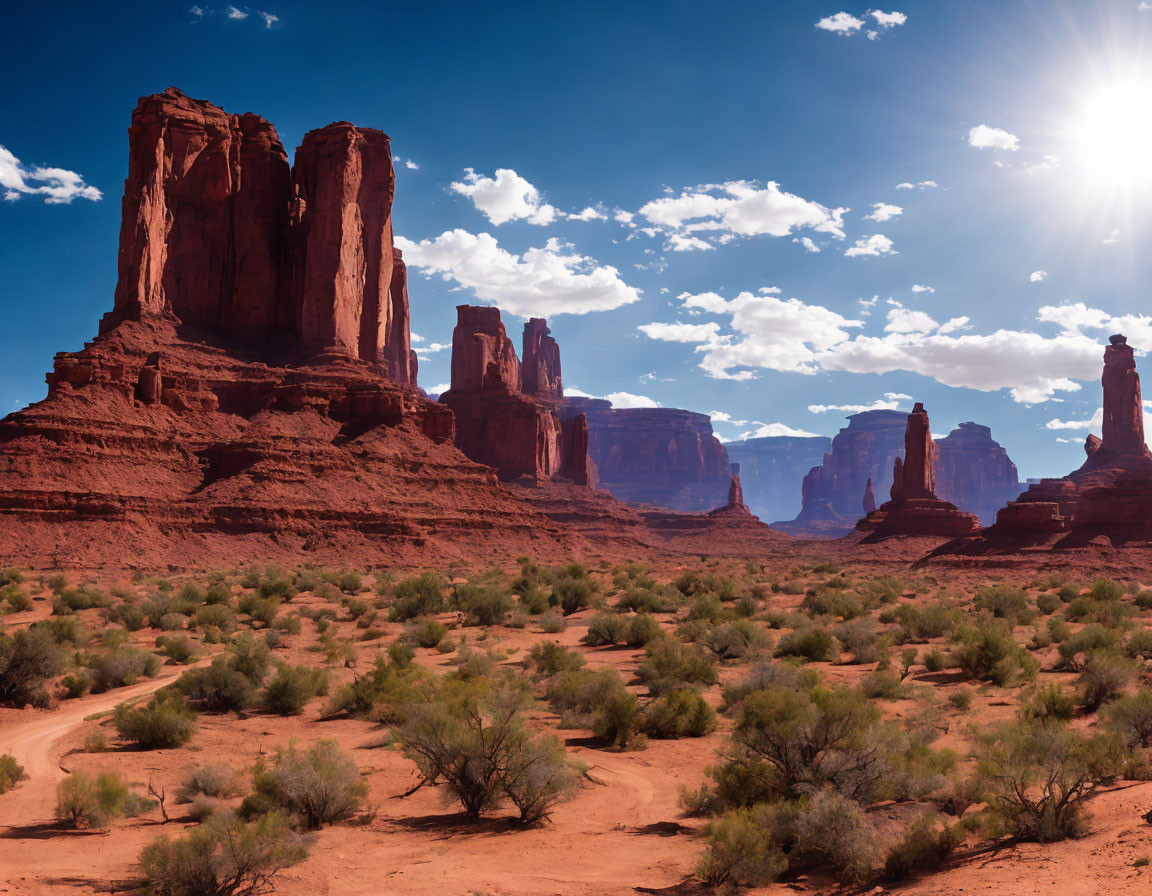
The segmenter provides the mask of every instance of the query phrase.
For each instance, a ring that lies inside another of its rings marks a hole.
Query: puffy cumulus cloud
[[[902,402],[912,401],[912,397],[906,394],[889,392],[884,394],[883,399],[878,399],[866,405],[860,404],[827,405],[813,404],[808,406],[808,411],[814,414],[819,414],[836,411],[852,414],[873,410],[898,410]]]
[[[872,17],[880,28],[890,28],[903,25],[907,22],[907,16],[905,13],[896,11],[888,12],[883,12],[879,10],[872,10],[867,14]]]
[[[868,215],[864,215],[865,219],[880,222],[886,222],[901,215],[903,211],[902,207],[895,205],[881,202],[873,203],[873,212]]]
[[[936,291],[934,287],[918,284],[914,284],[912,287],[912,293],[927,293],[932,294]]]
[[[743,426],[748,424],[748,420],[733,418],[730,413],[714,410],[707,413],[713,423],[725,423],[737,426]]]
[[[1044,270],[1038,270],[1031,273],[1029,277],[1029,282],[1036,283],[1043,282],[1048,279],[1048,272]]]
[[[660,403],[647,396],[626,392],[612,392],[602,396],[593,395],[578,388],[565,386],[565,395],[572,397],[579,397],[609,400],[615,408],[652,408],[661,407]]]
[[[1011,151],[1019,151],[1020,145],[1018,137],[1005,130],[982,124],[971,128],[968,134],[968,144],[975,148]]]
[[[857,240],[853,246],[848,248],[844,254],[848,257],[873,257],[890,254],[896,254],[893,241],[883,234],[875,234],[868,237]]]
[[[846,36],[858,32],[865,24],[865,20],[857,18],[849,13],[842,11],[819,20],[814,26],[818,29],[828,31]]]
[[[232,20],[240,21],[248,18],[249,13],[234,6],[228,6],[226,12],[227,17]]]
[[[498,226],[510,221],[523,220],[535,225],[548,225],[557,218],[557,209],[544,202],[536,187],[512,169],[501,168],[496,170],[494,178],[476,173],[473,168],[466,168],[463,180],[450,183],[450,190],[471,199],[476,208],[486,216],[491,223]]]
[[[679,195],[669,195],[647,202],[638,212],[651,226],[643,231],[650,236],[665,235],[672,251],[702,250],[728,242],[737,237],[767,236],[784,237],[805,229],[843,239],[843,217],[848,208],[830,208],[782,190],[776,182],[732,181],[721,184],[709,184],[683,189]]]
[[[1038,311],[1038,323],[1056,325],[1056,334],[1002,329],[987,333],[974,333],[968,317],[957,317],[940,324],[926,314],[892,303],[880,334],[858,332],[864,323],[847,319],[831,309],[792,299],[746,293],[726,302],[714,292],[680,296],[685,307],[729,317],[714,330],[707,325],[675,324],[646,325],[642,330],[652,338],[695,344],[699,367],[714,379],[749,380],[760,370],[813,374],[822,371],[879,374],[911,371],[950,386],[986,391],[1008,390],[1015,401],[1028,404],[1051,400],[1057,393],[1080,391],[1080,382],[1098,378],[1101,362],[1101,340],[1110,332],[1122,331],[1133,336],[1135,345],[1152,345],[1152,319],[1141,315],[1114,315],[1082,305],[1047,306]],[[870,308],[876,300],[864,300]]]
[[[518,256],[501,248],[495,238],[487,233],[475,234],[459,229],[444,232],[438,237],[417,242],[398,236],[394,242],[403,252],[407,263],[420,269],[428,276],[437,275],[463,289],[472,291],[477,298],[519,316],[545,316],[610,310],[638,301],[640,292],[623,281],[615,267],[599,264],[593,259],[576,253],[569,245],[552,238],[542,247],[529,249]]]
[[[88,185],[80,174],[66,169],[39,166],[27,167],[11,152],[0,145],[0,186],[4,191],[4,200],[12,202],[28,195],[43,196],[46,204],[70,204],[76,197],[98,202],[102,197],[102,192],[94,186]]]
[[[801,429],[795,428],[779,422],[759,423],[755,429],[741,433],[740,439],[776,437],[782,437],[819,438],[818,434]]]
[[[587,206],[581,212],[565,214],[564,217],[569,220],[578,221],[604,221],[608,219],[607,212],[597,207]]]
[[[815,243],[816,242],[809,237],[806,236],[799,239],[799,243],[805,248],[805,250],[811,253],[819,253],[821,250],[820,246]]]
[[[448,391],[451,387],[450,383],[442,383],[431,386],[427,391],[430,395],[439,397],[438,396]]]
[[[1103,409],[1099,408],[1090,418],[1079,420],[1069,420],[1051,419],[1045,425],[1048,430],[1066,430],[1087,432],[1093,430],[1099,431],[1103,424]]]

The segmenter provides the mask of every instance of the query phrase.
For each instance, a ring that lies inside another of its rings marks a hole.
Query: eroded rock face
[[[975,515],[961,511],[954,505],[938,498],[934,492],[936,447],[931,435],[928,415],[921,403],[916,403],[912,412],[908,414],[905,435],[905,461],[897,457],[894,462],[894,483],[891,490],[892,499],[859,521],[855,529],[873,539],[905,535],[951,537],[971,534],[980,528],[980,521]]]
[[[587,417],[589,432],[589,452],[597,470],[600,486],[622,501],[690,512],[708,511],[724,504],[731,481],[731,464],[724,446],[714,436],[709,416],[679,409],[663,408],[616,409],[605,399],[565,398],[561,409],[564,414],[584,413]]]
[[[1104,413],[1103,439],[1090,434],[1085,443],[1086,460],[1080,469],[1061,479],[1046,479],[1031,485],[1019,498],[1002,509],[988,535],[991,540],[1049,536],[1055,533],[1082,533],[1081,538],[1096,532],[1108,534],[1115,543],[1138,537],[1146,538],[1152,527],[1152,455],[1144,442],[1141,390],[1133,352],[1123,335],[1115,335],[1105,349],[1101,384]]]
[[[993,440],[990,428],[971,422],[965,422],[935,444],[938,450],[935,477],[935,489],[939,497],[977,515],[986,526],[991,524],[1000,508],[1020,494],[1025,487],[1019,481],[1018,470],[1003,447]]]
[[[802,483],[805,476],[813,467],[820,464],[825,453],[830,449],[831,439],[824,437],[765,437],[723,444],[732,464],[739,463],[746,502],[753,513],[764,519],[793,519],[802,509]]]
[[[458,305],[458,321],[453,333],[452,384],[439,400],[453,410],[457,421],[456,444],[469,458],[494,467],[501,479],[509,481],[527,477],[539,483],[560,476],[582,485],[592,485],[595,479],[587,458],[588,422],[584,414],[558,414],[557,395],[547,388],[528,395],[521,389],[521,365],[496,308]],[[525,353],[533,352],[538,372],[555,369],[555,386],[559,389],[559,349],[547,334],[547,323],[540,319],[525,329]]]
[[[188,98],[174,87],[162,93],[141,99],[132,116],[128,178],[125,183],[114,308],[101,324],[104,333],[123,320],[154,316],[176,320],[247,342],[258,342],[291,323],[278,286],[290,186],[290,172],[285,151],[272,125],[257,115],[231,115],[209,103]]]
[[[557,399],[563,398],[563,390],[559,348],[555,339],[551,336],[546,320],[532,317],[525,325],[523,335],[523,360],[521,368],[522,389],[526,394]]]
[[[411,349],[410,312],[407,285],[407,271],[400,248],[393,248],[392,278],[389,288],[389,302],[390,306],[388,334],[384,346],[382,362],[390,378],[398,382],[416,385],[417,381],[418,363],[416,353]]]

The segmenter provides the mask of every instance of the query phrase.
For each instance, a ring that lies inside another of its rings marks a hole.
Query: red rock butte
[[[389,562],[531,553],[540,558],[669,550],[748,553],[783,540],[763,524],[668,512],[650,519],[595,490],[586,416],[564,404],[558,348],[542,319],[525,327],[525,376],[495,308],[463,308],[454,338],[453,398],[435,403],[417,388],[405,267],[392,235],[393,166],[389,138],[381,131],[339,122],[305,134],[291,167],[273,125],[253,114],[235,115],[173,89],[141,99],[132,117],[115,295],[95,340],[80,351],[57,354],[45,399],[0,421],[0,563],[45,566],[184,568],[263,560]],[[532,488],[502,485],[496,476],[532,479]]]

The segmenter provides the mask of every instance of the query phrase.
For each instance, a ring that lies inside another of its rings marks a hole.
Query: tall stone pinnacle
[[[1113,454],[1148,454],[1144,439],[1143,411],[1139,376],[1137,372],[1133,350],[1123,335],[1112,335],[1105,350],[1102,380],[1103,394],[1103,426],[1101,450]]]
[[[894,465],[894,480],[891,493],[892,500],[904,500],[922,498],[936,498],[934,486],[935,445],[931,436],[929,419],[922,403],[917,402],[908,417],[905,435],[905,448],[904,459],[896,458]]]

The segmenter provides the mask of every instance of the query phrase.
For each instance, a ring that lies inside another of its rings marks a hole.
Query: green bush
[[[177,803],[191,803],[198,795],[216,799],[222,799],[237,796],[241,791],[241,778],[236,769],[226,764],[217,763],[195,767],[186,774],[177,792]]]
[[[838,646],[835,639],[827,630],[817,627],[810,627],[786,633],[779,641],[775,651],[775,656],[780,657],[794,656],[815,662],[830,662],[836,658]]]
[[[236,630],[236,615],[232,608],[225,603],[212,603],[199,608],[196,613],[195,620],[197,627],[202,629],[211,626],[226,634],[230,634]]]
[[[1018,715],[1023,720],[1046,720],[1069,721],[1075,714],[1076,702],[1059,684],[1052,683],[1047,686],[1036,688],[1022,704]]]
[[[767,649],[771,640],[761,627],[746,619],[724,623],[712,629],[704,642],[709,650],[721,660],[737,660],[745,658],[756,651]]]
[[[227,655],[216,657],[209,666],[185,671],[174,684],[174,688],[206,712],[217,713],[246,710],[255,704],[257,687],[249,678],[236,668],[233,659]]]
[[[1059,668],[1068,671],[1079,671],[1093,654],[1099,651],[1116,652],[1120,647],[1119,633],[1094,622],[1075,634],[1070,633],[1063,637],[1058,647],[1060,658]]]
[[[994,623],[960,627],[955,634],[958,644],[954,654],[954,661],[970,679],[989,680],[1002,686],[1033,678],[1038,670],[1038,663],[1023,648],[1018,646],[1013,638],[1011,630],[1002,620]]]
[[[1140,688],[1136,693],[1120,697],[1104,708],[1104,714],[1108,727],[1119,735],[1129,747],[1146,749],[1152,745],[1152,690]]]
[[[885,873],[892,879],[903,880],[915,873],[936,871],[961,842],[963,836],[958,826],[951,827],[932,812],[927,812],[905,830],[901,838],[890,848],[885,861]]]
[[[540,615],[539,619],[539,623],[543,632],[549,634],[556,634],[565,631],[567,627],[567,623],[562,614],[552,610],[548,610]]]
[[[326,694],[328,689],[328,674],[325,670],[302,665],[298,666],[282,665],[268,681],[262,696],[262,704],[267,711],[282,715],[300,715],[307,703],[317,696]]]
[[[327,716],[346,714],[361,718],[369,718],[387,724],[399,723],[407,719],[411,706],[427,698],[424,675],[417,666],[400,666],[382,655],[377,655],[372,670],[342,685],[333,695],[326,710]]]
[[[245,823],[230,812],[219,812],[212,815],[202,824],[173,839],[164,834],[145,848],[140,855],[146,892],[155,896],[253,896],[274,891],[274,879],[280,871],[303,860],[307,854],[303,841],[291,828],[287,816],[277,812],[265,814],[250,823]]]
[[[112,818],[139,815],[153,806],[153,802],[131,791],[123,775],[113,772],[102,773],[93,778],[87,773],[78,771],[71,774],[59,782],[57,789],[56,819],[65,825],[76,828],[105,828]]]
[[[645,734],[657,739],[700,737],[712,731],[716,724],[716,712],[693,690],[681,689],[670,691],[660,696],[644,709],[642,727]]]
[[[595,590],[592,582],[586,577],[576,578],[564,577],[558,579],[553,583],[551,602],[554,606],[559,606],[565,616],[591,606]]]
[[[1006,620],[1010,623],[1026,622],[1030,614],[1029,602],[1026,593],[1021,589],[1005,585],[979,588],[974,598],[974,605],[976,609],[989,611],[993,617]]]
[[[583,667],[586,661],[577,653],[555,642],[544,642],[534,645],[529,655],[529,659],[535,668],[537,677],[550,677],[559,673],[575,671]]]
[[[1115,736],[1081,733],[1062,723],[1032,721],[1003,726],[983,736],[977,754],[980,772],[988,787],[986,798],[991,812],[1001,819],[1011,833],[1023,840],[1050,842],[1083,835],[1087,830],[1086,802],[1099,785],[1115,778],[1123,768],[1127,756]]]
[[[1093,654],[1081,671],[1078,677],[1081,705],[1086,712],[1095,712],[1107,702],[1119,696],[1135,677],[1135,670],[1131,661],[1123,656],[1103,651]]]
[[[806,859],[827,868],[842,883],[860,885],[872,874],[881,860],[874,833],[858,803],[831,789],[824,789],[814,795],[801,807],[796,819],[796,850]]]
[[[154,695],[147,704],[141,707],[133,707],[128,704],[121,704],[116,707],[113,718],[116,729],[121,737],[146,749],[179,747],[190,740],[195,730],[196,713],[185,705],[183,699],[176,692]]]
[[[717,684],[718,676],[714,660],[695,645],[685,645],[671,639],[665,638],[650,644],[646,649],[646,658],[638,667],[637,678],[648,687],[650,695],[657,696],[666,692],[697,684],[707,686]]]
[[[256,793],[299,819],[305,829],[312,830],[349,818],[361,808],[368,793],[368,787],[353,761],[332,741],[320,741],[306,752],[299,751],[294,744],[276,751],[270,764],[259,762],[253,776]]]
[[[455,592],[454,601],[456,605],[464,614],[466,624],[483,626],[503,624],[508,614],[515,606],[512,595],[495,586],[481,586],[468,584],[459,586]]]
[[[45,684],[62,670],[65,662],[65,655],[46,628],[32,627],[9,635],[0,632],[0,705],[19,707],[29,704],[41,706],[49,702]]]
[[[749,809],[733,810],[713,819],[706,829],[708,846],[697,867],[697,875],[708,885],[766,886],[776,881],[788,870],[789,862],[785,849],[790,849],[793,843],[794,812],[786,805],[761,804]]]
[[[411,643],[423,648],[435,648],[441,643],[447,634],[447,628],[437,621],[427,617],[417,617],[408,621],[401,636],[402,640],[407,643]]]
[[[432,615],[444,611],[444,584],[442,579],[433,573],[424,573],[419,576],[403,580],[393,589],[394,601],[390,613],[390,618],[395,621],[406,621],[415,617]]]
[[[177,664],[186,664],[197,658],[198,654],[195,642],[182,635],[177,636],[161,636],[157,638],[156,645],[168,659]]]
[[[8,793],[23,777],[24,769],[11,754],[0,754],[0,794]]]

